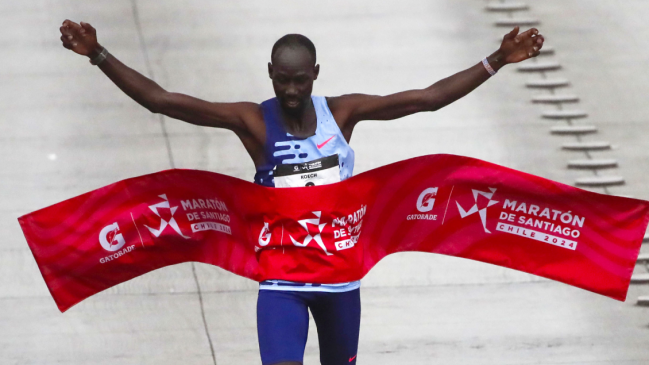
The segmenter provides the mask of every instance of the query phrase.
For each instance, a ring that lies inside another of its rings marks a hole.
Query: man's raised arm
[[[121,90],[138,103],[152,112],[159,113],[197,125],[224,128],[237,131],[244,131],[248,129],[245,122],[247,115],[255,113],[258,109],[258,105],[253,103],[212,103],[186,95],[167,91],[152,80],[125,65],[112,55],[106,54],[106,58],[98,66]],[[91,60],[101,58],[100,53],[104,49],[97,41],[96,31],[90,24],[82,22],[78,24],[66,19],[60,29],[62,34],[61,39],[64,47],[81,55],[88,56]]]
[[[487,57],[488,66],[480,62],[472,67],[439,81],[425,89],[406,91],[385,96],[380,96],[360,94],[351,94],[327,99],[334,115],[344,129],[352,129],[357,122],[363,120],[391,120],[422,111],[435,111],[465,96],[487,80],[491,75],[487,69],[489,65],[494,73],[506,64],[519,62],[538,55],[545,39],[539,34],[537,29],[533,28],[518,35],[519,26],[504,36],[500,49]]]

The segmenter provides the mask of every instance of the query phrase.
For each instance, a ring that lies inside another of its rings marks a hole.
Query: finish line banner
[[[624,301],[649,218],[649,202],[594,193],[472,158],[441,154],[415,158],[375,169],[331,185],[281,189],[264,187],[232,177],[206,171],[174,169],[124,180],[18,218],[22,229],[52,296],[62,311],[99,292],[161,267],[191,261],[211,264],[253,280],[280,279],[302,282],[337,283],[359,280],[386,255],[403,251],[421,251],[461,257],[507,267],[559,281]]]

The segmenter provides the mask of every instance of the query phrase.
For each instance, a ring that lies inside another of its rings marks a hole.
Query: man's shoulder
[[[343,105],[360,102],[374,96],[366,94],[358,93],[351,93],[349,94],[345,94],[337,96],[329,96],[325,97],[328,103],[336,104],[341,106]]]
[[[345,94],[337,96],[331,96],[325,97],[328,105],[332,113],[340,113],[347,116],[362,103],[366,102],[373,97],[372,95],[357,93],[350,94]]]
[[[263,124],[263,118],[262,105],[259,103],[244,101],[240,102],[230,103],[232,110],[244,123],[247,129],[252,130],[256,129]]]

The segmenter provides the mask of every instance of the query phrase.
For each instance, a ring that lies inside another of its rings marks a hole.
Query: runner
[[[519,62],[538,55],[545,39],[534,28],[519,34],[518,26],[505,36],[499,49],[472,67],[440,81],[425,89],[406,91],[385,96],[351,94],[334,97],[312,96],[312,88],[319,72],[314,44],[307,38],[297,34],[289,34],[279,39],[272,48],[268,70],[276,97],[258,104],[250,102],[228,103],[212,103],[186,95],[166,91],[156,83],[122,63],[97,42],[96,31],[89,23],[75,23],[66,19],[60,29],[63,47],[90,58],[91,64],[96,65],[126,94],[153,113],[158,113],[196,125],[229,129],[239,137],[256,166],[255,183],[270,187],[312,186],[339,182],[353,175],[354,153],[349,144],[354,127],[362,120],[391,120],[419,112],[437,110],[461,98],[479,86],[506,64]],[[260,283],[257,310],[259,345],[263,364],[302,364],[308,331],[308,309],[312,313],[318,332],[321,363],[325,365],[356,364],[360,321],[360,282],[333,284],[300,283],[277,280],[270,280]]]

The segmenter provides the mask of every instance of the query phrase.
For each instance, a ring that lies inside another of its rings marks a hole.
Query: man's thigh
[[[260,290],[257,305],[257,323],[258,335],[262,364],[266,365],[295,362],[302,364],[308,332],[309,321],[307,305],[300,293],[288,291]]]
[[[360,297],[360,289],[340,293],[318,293],[308,302],[318,331],[321,365],[330,365],[355,364],[358,347],[361,308]]]

